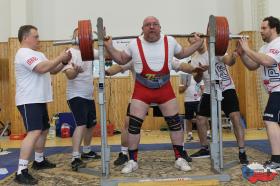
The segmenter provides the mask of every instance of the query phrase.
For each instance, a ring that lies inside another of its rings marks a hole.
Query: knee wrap
[[[168,126],[170,131],[180,131],[182,128],[182,121],[178,114],[177,114],[173,116],[167,116],[166,115],[165,120]]]
[[[131,134],[140,134],[141,127],[143,122],[143,120],[135,116],[129,115],[130,119],[129,117],[129,121],[128,132]]]

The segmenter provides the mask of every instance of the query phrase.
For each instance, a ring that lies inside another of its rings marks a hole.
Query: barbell
[[[62,40],[56,41],[52,44],[54,45],[58,45],[73,44],[79,45],[79,46],[81,53],[82,60],[85,61],[94,60],[93,47],[93,43],[98,40],[97,39],[93,39],[92,34],[92,28],[91,21],[89,20],[79,20],[78,23],[78,37],[74,38],[71,40]],[[218,56],[222,56],[226,53],[230,39],[239,39],[243,37],[249,38],[249,36],[243,35],[239,35],[231,34],[229,31],[229,27],[228,22],[226,17],[218,16],[216,16],[215,19],[216,20],[215,27],[216,32],[215,37],[216,42],[215,43],[215,55]],[[168,36],[171,36],[179,38],[194,37],[194,35],[192,34],[187,34],[183,35],[177,34],[172,34]],[[121,37],[112,37],[112,40],[128,39],[132,39],[140,36],[123,36]],[[209,38],[209,23],[207,29],[207,34],[205,35],[199,35],[200,37]]]

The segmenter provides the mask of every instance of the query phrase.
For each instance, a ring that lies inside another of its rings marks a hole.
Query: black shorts
[[[96,111],[95,102],[94,100],[90,100],[83,98],[79,97],[75,97],[67,101],[68,103],[68,105],[73,115],[75,122],[77,126],[81,126],[86,125],[87,128],[90,128],[96,125]]]
[[[195,101],[191,102],[184,102],[185,110],[185,119],[190,120],[194,118],[197,113],[197,109],[198,107],[199,101]]]
[[[239,107],[239,103],[237,95],[235,89],[231,89],[227,90],[224,90],[226,91],[222,92],[223,99],[221,103],[221,105],[222,109],[227,117],[229,117],[229,114],[233,112],[238,112],[240,111]],[[211,114],[210,113],[211,108],[210,107],[210,94],[207,94],[203,93],[200,102],[198,106],[198,110],[197,115],[208,117],[210,117]]]
[[[34,103],[32,104],[26,104],[17,106],[18,109],[21,115],[22,116],[26,131],[41,130],[43,131],[49,129],[50,127],[49,118],[47,108],[47,104],[45,103]]]
[[[270,121],[275,122],[279,124],[280,124],[280,92],[272,92],[269,96],[268,102],[265,109],[263,117],[264,122],[265,121]]]

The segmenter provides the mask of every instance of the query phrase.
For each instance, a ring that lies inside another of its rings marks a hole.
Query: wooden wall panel
[[[238,56],[236,63],[236,64],[231,67],[230,68],[230,72],[235,84],[237,92],[239,98],[240,108],[241,113],[244,117],[246,121],[247,125],[247,128],[258,128],[263,127],[262,114],[260,113],[262,113],[259,102],[258,101],[258,97],[257,92],[258,86],[257,82],[259,77],[258,76],[257,71],[249,71],[243,64],[239,57]],[[250,39],[249,40],[249,44],[251,48],[254,48],[254,44],[256,32],[249,31],[247,32],[243,32],[240,34],[249,35]],[[235,49],[236,43],[236,41],[231,41],[231,43],[229,47],[229,51],[231,51]]]
[[[0,58],[3,59],[7,59],[8,57],[8,42],[0,42]]]
[[[108,122],[115,124],[116,128],[120,128],[123,126],[128,102],[129,102],[132,91],[133,83],[130,75],[127,77],[115,77],[107,78],[105,83],[106,87],[106,104],[107,118]],[[257,102],[251,94],[256,91],[256,85],[252,82],[256,80],[256,75],[252,72],[247,71],[239,60],[234,66],[230,68],[230,72],[234,80],[240,101],[241,112],[245,117],[247,122],[248,128],[255,128],[262,124],[259,119]],[[12,132],[15,134],[19,134],[25,131],[19,114],[15,106],[14,96],[15,92],[14,66],[13,65],[14,57],[16,52],[19,47],[19,44],[16,38],[10,38],[9,41],[7,54],[9,57],[8,70],[4,72],[8,72],[9,98],[9,119],[12,123]],[[59,74],[52,76],[52,81],[54,101],[48,104],[49,114],[50,118],[54,114],[60,112],[67,112],[69,111],[66,100],[66,77],[61,72]],[[50,59],[52,59],[58,55],[60,51],[68,46],[52,46],[52,41],[42,41],[40,50]],[[146,118],[143,125],[143,130],[158,129],[166,125],[163,118],[156,118],[152,116],[152,109],[150,109],[149,114]],[[177,76],[172,76],[171,80],[173,88],[177,96],[177,100],[179,104],[179,113],[184,114],[184,95],[178,93],[178,88],[179,80]],[[94,84],[95,88],[94,95],[96,103],[98,122],[99,122],[98,86],[98,79],[94,79]],[[177,40],[181,45],[186,46],[188,45],[187,40],[182,38]],[[234,43],[230,43],[229,51],[235,47]]]
[[[8,106],[9,102],[7,98],[9,98],[8,86],[9,80],[8,82],[9,78],[8,53],[8,42],[0,42],[0,110],[1,108],[0,115],[0,121],[4,122],[5,123],[9,122],[9,115]]]
[[[25,133],[25,130],[22,123],[22,119],[15,105],[15,78],[14,59],[16,52],[20,46],[18,40],[15,38],[10,38],[8,42],[8,46],[9,64],[9,95],[10,93],[9,102],[9,109],[11,125],[11,130],[12,134],[20,134]]]

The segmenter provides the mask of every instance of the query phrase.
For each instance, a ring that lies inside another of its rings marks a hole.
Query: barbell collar
[[[231,39],[239,39],[244,38],[249,39],[249,36],[247,35],[242,35],[234,34],[230,34],[229,37]]]
[[[58,40],[54,42],[53,43],[54,46],[62,45],[73,44],[71,45],[76,45],[80,42],[79,41],[76,37],[76,39],[68,40]]]

